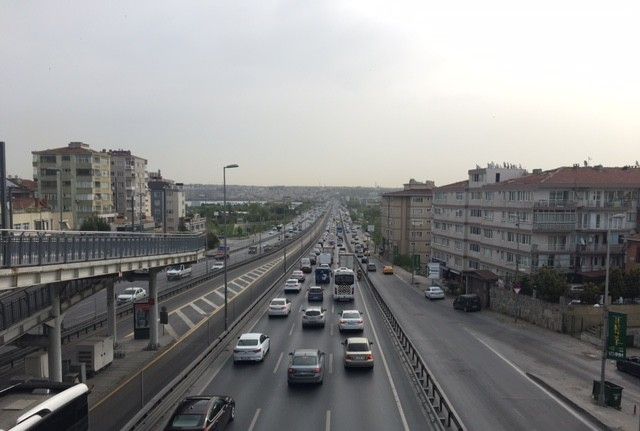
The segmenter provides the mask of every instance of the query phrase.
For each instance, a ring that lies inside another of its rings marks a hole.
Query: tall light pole
[[[59,230],[63,230],[62,226],[63,218],[63,209],[62,190],[62,186],[61,169],[56,169],[57,183],[58,198],[59,214]]]
[[[607,229],[606,265],[605,285],[605,289],[603,303],[603,319],[602,342],[601,374],[600,379],[600,384],[598,402],[600,406],[605,406],[605,372],[607,355],[608,333],[608,308],[607,304],[609,293],[610,246],[611,226],[613,219],[620,219],[624,220],[625,214],[615,214],[609,218]]]
[[[285,234],[287,223],[287,210],[288,206],[287,199],[291,199],[290,198],[289,196],[283,196],[283,200],[285,201],[284,213],[283,234],[283,252],[284,266],[283,271],[285,274],[287,269],[286,260],[286,232]]]
[[[231,164],[223,167],[223,220],[225,232],[224,233],[224,267],[223,265],[224,271],[224,328],[226,332],[228,325],[228,312],[227,308],[228,300],[227,269],[227,255],[228,251],[227,246],[227,215],[226,192],[226,169],[238,168],[240,166],[237,164]]]

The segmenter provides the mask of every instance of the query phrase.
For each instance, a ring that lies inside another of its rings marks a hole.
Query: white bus
[[[341,267],[334,270],[333,285],[333,299],[339,301],[353,301],[355,297],[356,278],[353,270],[345,267]]]

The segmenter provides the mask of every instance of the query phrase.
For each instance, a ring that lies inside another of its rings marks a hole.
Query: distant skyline
[[[374,0],[305,2],[283,1],[174,1],[52,2],[9,0],[0,3],[2,65],[0,69],[0,141],[6,141],[8,173],[32,178],[31,151],[65,146],[71,141],[82,141],[96,150],[123,148],[149,160],[149,168],[182,183],[221,184],[223,164],[238,163],[241,167],[228,172],[227,183],[243,185],[375,186],[398,188],[411,178],[441,185],[465,179],[467,170],[490,162],[519,164],[531,172],[534,168],[550,169],[590,160],[590,165],[631,166],[640,158],[640,58],[635,54],[640,28],[636,22],[640,9],[637,2],[556,1],[544,0],[524,4],[504,0],[439,2]]]

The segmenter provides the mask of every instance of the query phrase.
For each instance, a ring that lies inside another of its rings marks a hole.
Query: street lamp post
[[[287,218],[287,211],[288,205],[286,202],[286,200],[290,198],[287,196],[282,197],[285,201],[284,214],[283,233],[283,254],[284,264],[283,271],[285,274],[287,269],[286,260],[286,235],[285,230],[286,232]]]
[[[224,233],[224,267],[223,265],[224,271],[224,328],[226,332],[228,325],[228,312],[227,308],[228,302],[228,293],[227,270],[227,255],[228,251],[227,246],[227,215],[226,192],[226,169],[237,168],[240,166],[237,164],[231,164],[223,167],[223,220],[225,232]]]
[[[609,218],[607,229],[606,265],[605,282],[605,289],[603,301],[603,318],[602,341],[602,350],[600,384],[598,402],[600,406],[605,406],[605,373],[607,354],[608,332],[608,309],[609,285],[610,255],[610,247],[611,225],[613,219],[624,219],[625,214],[615,214]]]

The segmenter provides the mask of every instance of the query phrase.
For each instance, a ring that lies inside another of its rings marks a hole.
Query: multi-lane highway
[[[270,318],[265,314],[247,326],[245,332],[260,332],[270,335],[272,348],[263,363],[234,365],[228,353],[210,367],[192,393],[232,395],[237,402],[237,418],[229,429],[248,430],[299,429],[317,430],[344,429],[391,430],[428,429],[427,420],[417,400],[387,331],[368,292],[358,287],[355,303],[334,303],[326,286],[323,305],[327,310],[326,328],[303,329],[301,323],[301,309],[307,305],[306,291],[313,283],[309,275],[300,293],[285,295],[281,289],[271,296],[287,296],[292,302],[292,314],[285,318]],[[373,370],[346,370],[343,366],[343,347],[340,343],[349,336],[359,336],[360,334],[340,334],[337,328],[338,313],[343,309],[357,308],[365,315],[365,329],[363,334],[373,342],[373,351],[376,363]],[[298,348],[317,348],[325,352],[326,366],[324,384],[288,387],[287,381],[288,353]]]

